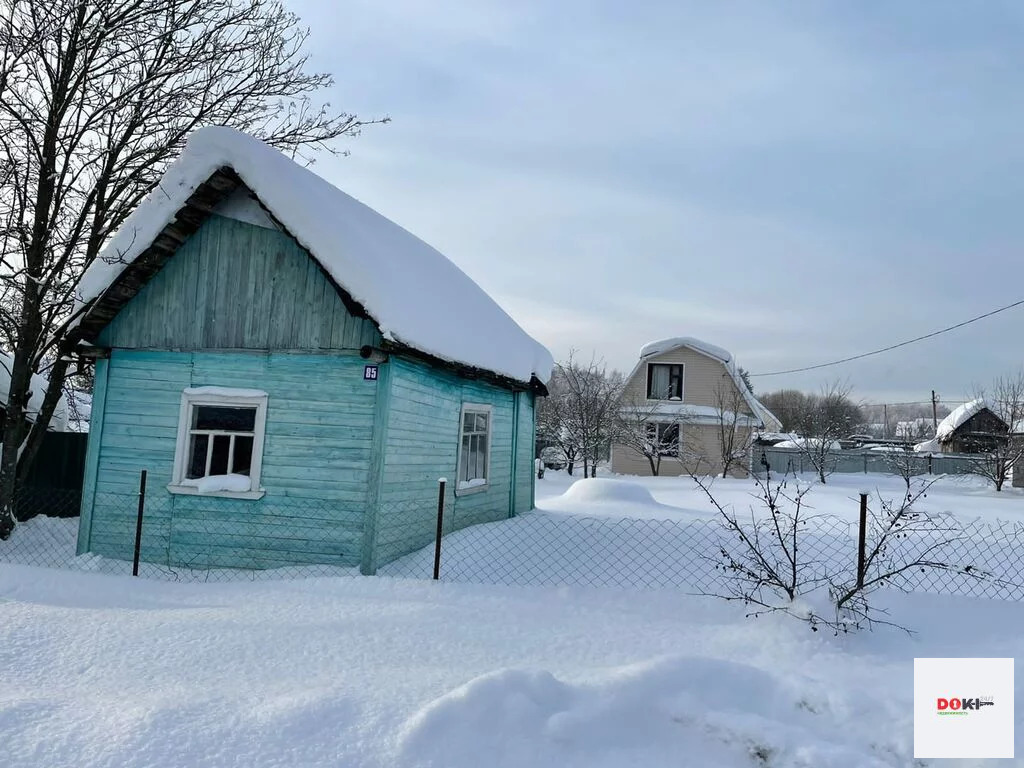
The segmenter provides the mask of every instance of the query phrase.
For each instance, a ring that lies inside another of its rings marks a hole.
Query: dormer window
[[[647,400],[674,400],[681,401],[683,397],[683,364],[649,364],[647,378]]]

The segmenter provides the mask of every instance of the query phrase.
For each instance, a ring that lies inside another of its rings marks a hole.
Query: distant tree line
[[[761,402],[781,421],[783,431],[797,433],[806,437],[818,437],[831,436],[834,440],[857,432],[866,422],[863,410],[850,396],[850,388],[837,383],[825,386],[817,393],[809,393],[794,389],[785,389],[772,392],[760,396]]]

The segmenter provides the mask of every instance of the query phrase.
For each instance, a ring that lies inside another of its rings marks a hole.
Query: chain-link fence
[[[629,589],[680,588],[699,593],[726,595],[733,591],[737,574],[731,563],[753,560],[752,554],[736,533],[717,519],[663,520],[532,513],[503,522],[474,526],[443,537],[439,573],[444,581],[514,585],[615,587]],[[913,534],[892,533],[866,575],[868,579],[892,571],[885,584],[905,591],[968,595],[1014,600],[1024,599],[1024,525],[1017,523],[962,522],[945,516]],[[759,556],[780,572],[796,566],[801,584],[854,584],[858,572],[858,524],[827,516],[817,516],[799,530],[795,565],[765,533],[765,524],[758,530]],[[381,567],[380,574],[410,578],[431,578],[434,549],[424,549]],[[869,533],[866,544],[869,552],[878,537]],[[928,565],[899,569],[924,560]]]
[[[0,562],[130,574],[138,541],[139,576],[186,581],[222,581],[358,575],[375,569],[379,576],[431,579],[436,571],[442,581],[515,585],[611,587],[626,589],[675,588],[697,593],[732,594],[742,574],[736,567],[798,569],[800,583],[852,584],[858,576],[859,529],[853,500],[850,519],[821,515],[802,521],[797,531],[797,563],[789,562],[787,551],[772,542],[771,516],[744,523],[746,534],[760,544],[759,563],[738,531],[716,517],[680,517],[686,512],[667,512],[664,518],[580,515],[533,512],[509,519],[481,503],[442,509],[440,548],[438,542],[438,497],[385,501],[372,529],[342,501],[290,497],[247,500],[155,493],[144,501],[141,533],[138,527],[139,493],[126,492],[95,496],[91,524],[80,528],[78,519],[38,515],[19,524],[9,540],[0,542]],[[1024,523],[961,521],[953,516],[937,516],[893,532],[882,542],[877,524],[867,526],[865,549],[880,548],[865,577],[869,581],[885,573],[884,585],[908,591],[969,595],[1008,600],[1024,600]]]

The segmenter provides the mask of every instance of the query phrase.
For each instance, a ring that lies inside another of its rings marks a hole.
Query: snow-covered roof
[[[752,413],[756,415],[764,427],[781,428],[781,422],[762,404],[758,401],[742,379],[731,353],[725,349],[693,337],[673,337],[647,343],[641,349],[639,362],[630,375],[630,379],[648,358],[666,353],[681,348],[688,348],[719,361],[725,368],[742,394]]]
[[[28,418],[34,421],[37,414],[42,405],[49,382],[48,378],[39,374],[33,374],[31,380],[31,395],[28,406]],[[10,380],[13,358],[4,352],[0,352],[0,405],[6,405],[10,390]],[[63,394],[57,404],[48,426],[50,430],[63,432],[68,430],[68,410],[66,398]]]
[[[937,439],[933,437],[933,439],[915,444],[913,448],[914,452],[921,453],[940,453],[942,449]]]
[[[842,450],[839,441],[825,441],[819,438],[805,438],[801,437],[794,439],[780,442],[770,447],[784,449],[816,449],[821,447],[827,445],[827,450],[834,451]]]
[[[732,356],[727,350],[692,337],[675,337],[647,343],[643,346],[640,353],[641,358],[662,354],[683,347],[688,347],[704,354],[718,359],[724,363],[732,363]]]
[[[437,250],[263,142],[228,127],[207,127],[192,133],[180,157],[167,170],[159,185],[126,221],[80,281],[81,306],[103,295],[125,268],[147,249],[195,190],[221,168],[230,167],[265,206],[346,292],[368,312],[386,339],[444,359],[528,382],[532,376],[547,382],[554,362],[547,349],[528,335],[477,284]]]
[[[939,423],[936,432],[935,439],[941,442],[946,442],[952,438],[954,432],[967,421],[981,411],[987,408],[995,413],[984,398],[978,398],[961,405],[955,409]]]

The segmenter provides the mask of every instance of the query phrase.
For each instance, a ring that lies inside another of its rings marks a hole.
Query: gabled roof
[[[758,401],[742,379],[731,354],[725,349],[692,337],[673,337],[647,343],[641,348],[640,359],[627,379],[632,379],[643,364],[652,358],[680,348],[688,348],[720,362],[728,373],[753,414],[761,421],[760,427],[771,426],[765,423],[770,420],[781,429],[781,423],[763,404]]]
[[[553,365],[551,354],[517,325],[474,281],[434,248],[266,144],[231,128],[207,127],[192,133],[180,157],[169,167],[158,186],[130,216],[80,282],[79,314],[72,323],[84,338],[92,338],[162,265],[216,206],[242,184],[249,188],[269,214],[314,257],[350,308],[374,320],[386,342],[436,358],[523,382],[548,381]]]

